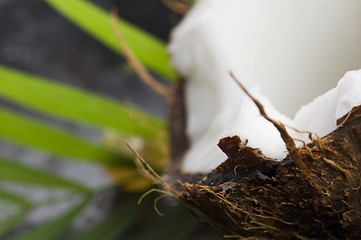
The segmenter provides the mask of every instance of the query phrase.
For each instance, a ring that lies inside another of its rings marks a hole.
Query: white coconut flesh
[[[285,146],[276,128],[261,116],[255,105],[236,84],[229,74],[231,70],[237,77],[263,105],[268,115],[272,118],[301,131],[311,131],[323,137],[337,128],[336,120],[348,113],[353,107],[361,104],[361,62],[361,0],[198,0],[196,4],[173,32],[169,48],[173,65],[186,80],[185,92],[187,115],[187,125],[186,132],[190,140],[191,146],[183,162],[183,170],[187,172],[207,172],[212,170],[228,158],[216,145],[222,137],[238,135],[248,146],[260,149],[266,157],[282,160],[287,154]],[[293,137],[307,140],[307,136],[288,130]]]

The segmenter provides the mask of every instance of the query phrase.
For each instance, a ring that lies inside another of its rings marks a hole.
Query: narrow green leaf
[[[65,156],[85,161],[91,161],[97,163],[116,163],[128,165],[132,165],[132,161],[124,156],[122,157],[109,149],[98,145],[63,129],[58,128],[21,115],[16,114],[13,112],[0,108],[0,138],[2,138],[24,146],[41,150],[54,155]]]
[[[145,202],[140,205],[137,204],[137,200],[139,199],[139,195],[131,198],[125,202],[121,203],[101,222],[97,225],[86,232],[72,239],[73,240],[108,240],[119,239],[139,218],[143,212],[145,208],[150,206]]]
[[[7,218],[4,220],[0,222],[0,238],[3,239],[2,237],[13,228],[16,227],[17,224],[27,216],[31,209],[29,208],[21,207],[21,208],[20,212],[12,216]]]
[[[9,200],[14,203],[22,206],[26,206],[30,207],[31,204],[25,199],[21,196],[15,194],[11,192],[7,191],[3,189],[0,189],[0,199],[5,199]],[[0,160],[0,166],[2,166],[1,163],[2,160]]]
[[[46,0],[46,2],[75,24],[98,40],[113,50],[117,52],[121,53],[110,22],[110,15],[106,12],[88,1],[80,0]],[[119,24],[126,39],[130,47],[134,52],[143,64],[153,71],[161,75],[167,79],[174,80],[176,79],[176,75],[173,69],[171,68],[170,63],[164,42],[149,34],[135,26],[123,20],[119,20]]]
[[[8,160],[4,160],[4,158],[0,158],[0,179],[5,180],[9,180],[17,182],[37,185],[46,186],[56,187],[71,188],[85,192],[90,192],[87,188],[79,184],[47,172],[35,169],[24,165],[14,161]]]
[[[31,204],[22,197],[6,191],[0,189],[0,199],[5,199],[11,201],[11,203],[16,204],[19,208],[19,212],[14,214],[14,215],[8,217],[0,222],[0,238],[2,239],[3,235],[5,234],[19,223],[29,212],[31,208]]]
[[[137,135],[149,138],[159,137],[159,135],[164,135],[165,125],[162,120],[141,112],[135,108],[127,107],[115,101],[89,93],[89,92],[61,84],[0,65],[0,95],[15,102],[34,109],[38,111],[58,117],[77,122],[90,124],[97,127],[106,128],[113,128],[117,131],[131,135]]]
[[[73,220],[85,207],[89,203],[89,199],[87,198],[82,202],[61,215],[57,218],[45,223],[40,226],[38,226],[32,230],[11,238],[11,240],[51,240],[58,239],[60,235],[64,233],[65,230],[69,227]]]
[[[189,239],[189,236],[200,226],[200,222],[186,210],[184,208],[178,207],[173,211],[169,214],[164,217],[155,229],[154,227],[152,230],[140,238],[143,240],[152,240],[165,239],[180,240],[184,240]]]

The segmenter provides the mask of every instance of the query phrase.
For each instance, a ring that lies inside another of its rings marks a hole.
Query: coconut
[[[174,93],[175,97],[171,107],[170,121],[172,168],[160,182],[168,193],[176,198],[202,220],[211,225],[223,235],[232,238],[263,239],[361,239],[360,173],[361,151],[361,69],[361,36],[361,2],[357,0],[199,0],[173,32],[169,49],[173,64],[183,78]]]
[[[212,0],[208,1],[199,1],[183,21],[172,34],[172,41],[169,47],[173,64],[187,80],[185,94],[187,113],[187,123],[186,132],[192,145],[184,163],[184,171],[194,172],[211,170],[225,160],[224,154],[215,146],[220,138],[232,134],[241,135],[242,139],[248,139],[250,146],[261,148],[265,154],[272,158],[283,159],[286,153],[282,140],[274,127],[259,115],[256,109],[239,89],[229,75],[229,71],[233,71],[247,88],[251,89],[258,85],[260,90],[255,93],[273,118],[300,130],[311,130],[316,132],[313,126],[307,126],[302,118],[302,114],[298,114],[295,125],[290,118],[298,109],[302,105],[332,88],[347,71],[361,68],[361,31],[356,27],[361,20],[360,13],[361,3],[356,0],[347,1],[333,0],[301,1],[275,0],[271,1],[265,0],[229,0],[223,1]],[[322,126],[315,127],[325,127],[325,122],[320,120]],[[322,135],[329,133],[334,129],[328,132],[322,131]],[[277,111],[272,104],[284,114]],[[327,125],[332,124],[330,119]]]

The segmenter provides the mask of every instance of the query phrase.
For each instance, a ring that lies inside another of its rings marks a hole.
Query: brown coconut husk
[[[338,121],[339,128],[325,137],[321,138],[311,134],[312,142],[300,148],[289,142],[289,135],[278,128],[283,124],[273,122],[280,132],[290,154],[282,161],[277,161],[268,158],[258,149],[249,147],[236,136],[231,136],[220,140],[219,146],[229,158],[212,172],[205,174],[189,174],[182,171],[181,166],[182,159],[189,145],[185,132],[186,120],[186,111],[183,98],[183,87],[181,83],[178,88],[175,101],[171,109],[170,127],[171,131],[171,148],[173,161],[173,166],[166,176],[167,188],[171,187],[172,196],[176,198],[202,221],[212,226],[225,237],[239,239],[361,239],[360,169],[361,159],[361,107],[355,108]],[[294,158],[299,158],[297,165]]]
[[[186,110],[184,102],[184,80],[179,83],[172,96],[168,89],[156,82],[132,53],[122,35],[115,25],[116,14],[113,12],[112,19],[119,42],[132,66],[143,81],[158,93],[166,98],[170,104],[170,142],[172,166],[164,177],[160,177],[137,152],[132,149],[137,158],[136,164],[144,175],[163,187],[163,190],[155,189],[149,190],[160,192],[174,197],[203,221],[211,225],[227,238],[256,239],[361,239],[361,199],[360,195],[361,143],[361,106],[356,107],[337,121],[339,128],[323,138],[313,137],[311,143],[298,149],[282,123],[275,121],[267,115],[260,103],[240,84],[243,89],[255,103],[263,116],[276,127],[285,143],[289,155],[282,161],[266,158],[259,149],[249,147],[236,136],[231,136],[220,140],[219,146],[229,158],[210,173],[190,174],[182,171],[182,159],[189,146],[189,142],[185,132],[186,124]]]
[[[186,124],[186,110],[184,102],[184,80],[179,84],[171,96],[169,90],[158,84],[132,54],[119,31],[117,37],[128,58],[131,64],[143,81],[168,100],[171,106],[170,117],[170,134],[172,166],[164,178],[156,174],[135,150],[134,154],[138,157],[136,163],[143,174],[162,186],[164,190],[154,189],[150,191],[157,191],[174,197],[204,222],[209,224],[219,231],[224,237],[243,239],[361,239],[361,199],[360,195],[361,143],[361,107],[356,107],[337,121],[339,128],[323,138],[314,137],[310,144],[297,148],[293,140],[288,134],[284,125],[274,120],[268,116],[259,102],[255,99],[240,85],[256,104],[262,115],[276,127],[285,143],[289,155],[281,162],[265,157],[259,149],[249,147],[236,136],[231,136],[220,140],[219,146],[229,158],[210,173],[190,174],[182,171],[182,160],[190,144],[185,133]]]

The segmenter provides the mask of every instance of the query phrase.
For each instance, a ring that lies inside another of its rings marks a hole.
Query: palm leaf
[[[0,124],[0,138],[6,139],[8,141],[38,150],[46,151],[49,154],[70,157],[78,160],[91,161],[97,163],[105,163],[107,164],[114,163],[132,166],[132,162],[130,157],[113,151],[74,134],[64,129],[58,128],[48,124],[15,113],[11,111],[0,108],[0,119],[2,124]]]
[[[16,205],[19,209],[19,211],[13,215],[7,218],[0,221],[0,238],[5,234],[12,228],[15,226],[27,215],[31,208],[31,203],[26,200],[22,197],[1,189],[0,190],[0,199],[4,200],[3,199],[11,201],[11,203],[16,204]]]
[[[90,124],[96,127],[105,128],[112,128],[118,131],[129,135],[133,134],[149,138],[158,138],[163,135],[164,136],[165,125],[163,121],[157,118],[144,113],[131,107],[126,106],[112,100],[92,94],[86,91],[74,88],[26,73],[0,65],[0,95],[8,99],[41,112],[76,122]]]
[[[106,12],[90,2],[82,0],[47,0],[45,1],[72,22],[101,42],[116,52],[121,53],[118,43],[110,23],[110,15]],[[176,72],[170,67],[170,63],[164,42],[149,34],[124,20],[120,19],[119,24],[126,39],[130,47],[145,66],[169,80],[176,80]]]
[[[14,237],[10,239],[13,240],[53,240],[59,237],[70,225],[75,217],[85,208],[89,201],[89,198],[85,198],[81,203],[77,204],[69,210],[61,215],[57,218],[43,224],[34,229]]]
[[[87,187],[55,175],[41,170],[35,169],[31,167],[23,165],[17,162],[9,160],[5,160],[0,157],[0,179],[3,180],[13,181],[21,183],[38,185],[45,186],[65,188],[69,188],[77,190],[86,193],[91,191]]]

